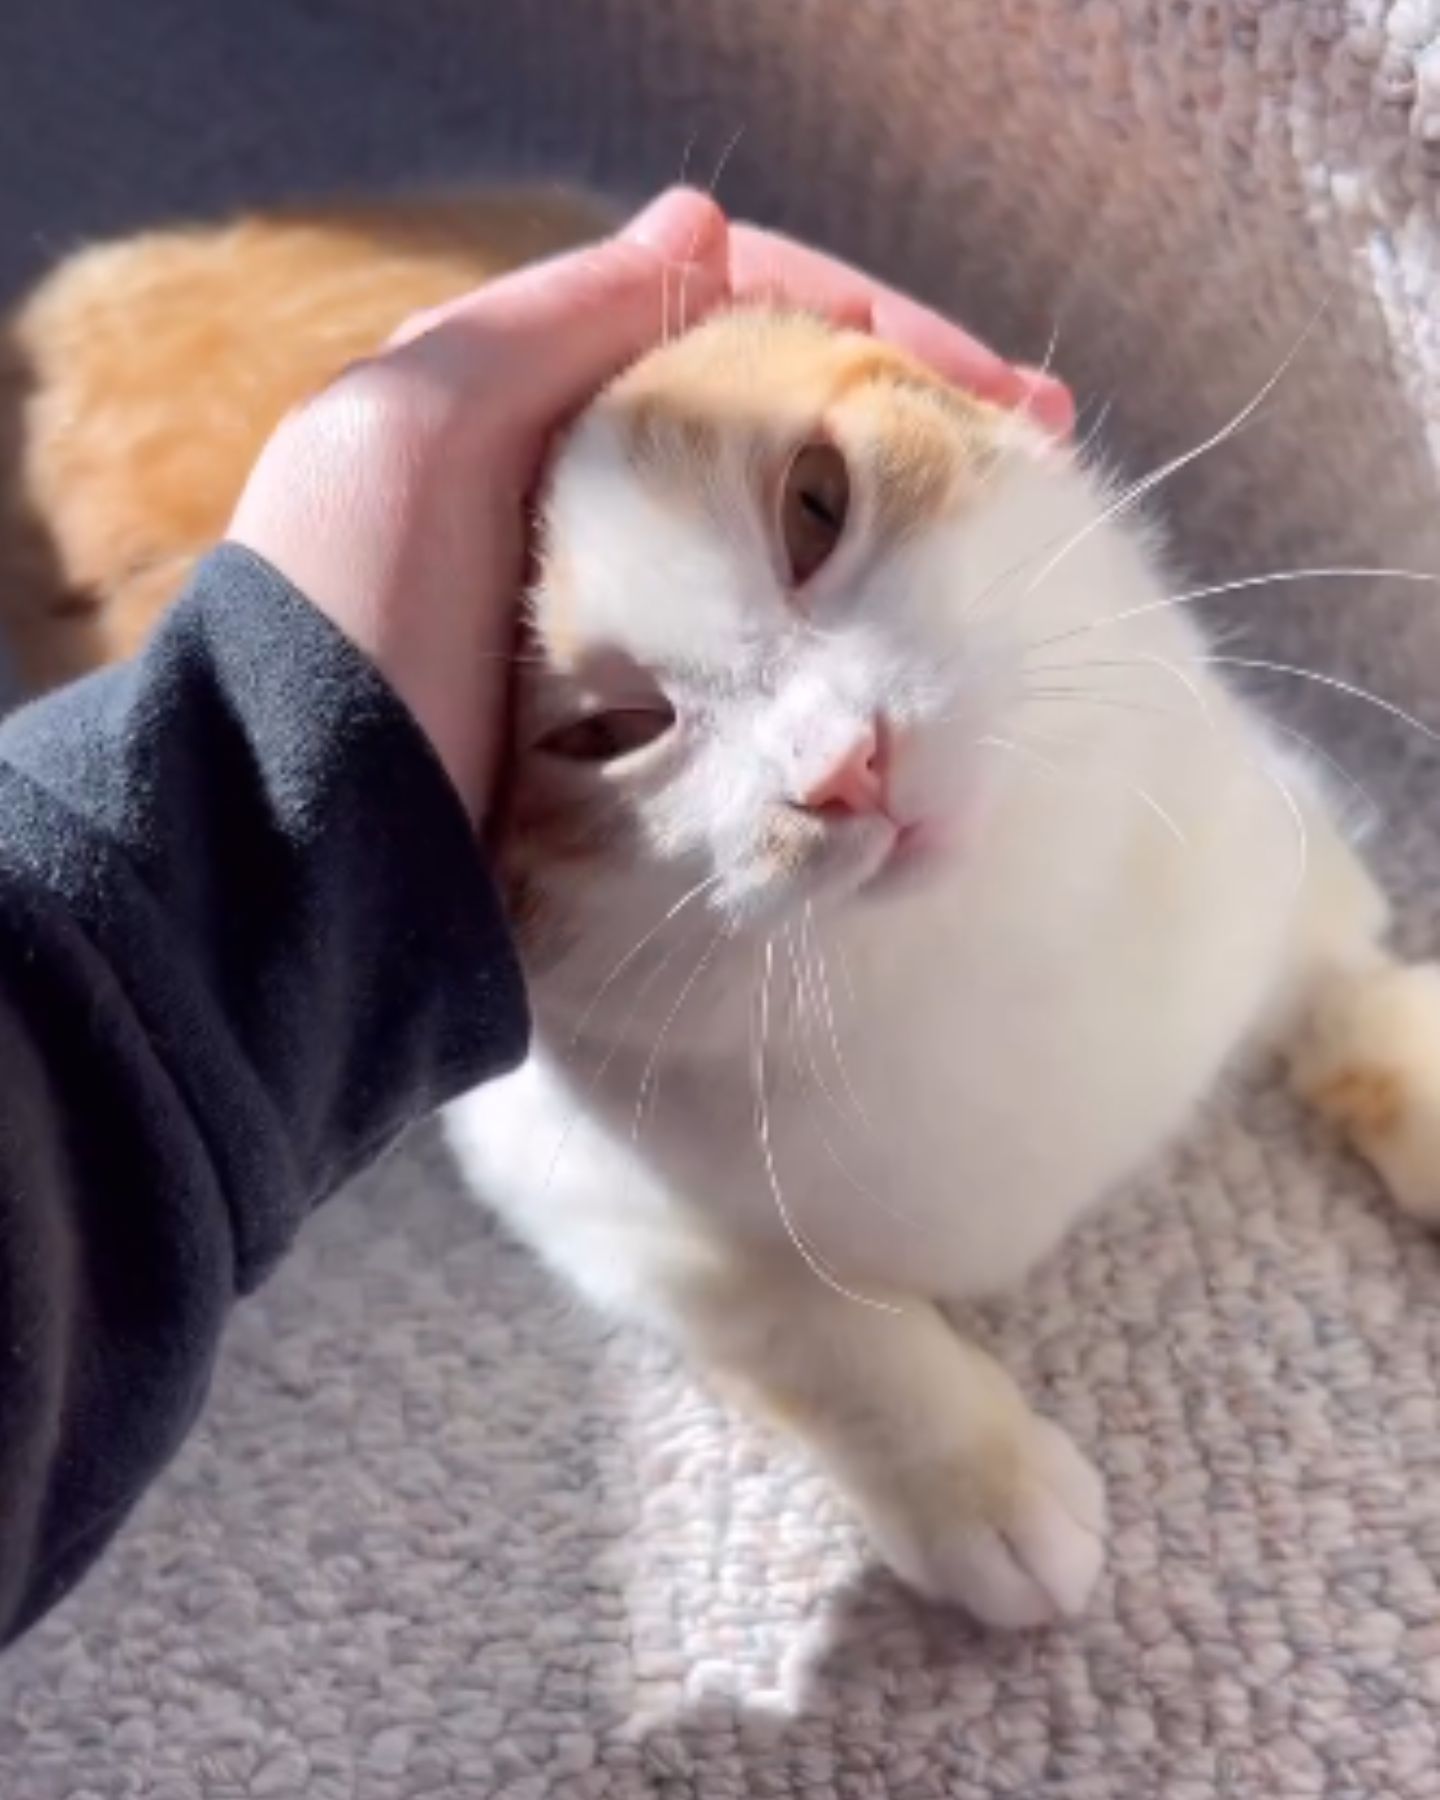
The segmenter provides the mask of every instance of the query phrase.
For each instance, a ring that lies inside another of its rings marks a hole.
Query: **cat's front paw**
[[[1316,1008],[1292,1051],[1292,1080],[1300,1094],[1340,1128],[1377,1171],[1402,1209],[1431,1226],[1440,1226],[1440,965],[1389,965],[1335,984]]]
[[[1087,1602],[1104,1562],[1105,1505],[1102,1478],[1061,1429],[1031,1414],[1017,1435],[982,1456],[945,1459],[913,1473],[882,1518],[871,1518],[878,1548],[899,1576],[930,1599],[962,1606],[987,1625],[1011,1629],[1041,1627],[1079,1614]]]

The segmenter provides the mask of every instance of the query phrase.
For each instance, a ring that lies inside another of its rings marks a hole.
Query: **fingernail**
[[[1028,365],[1018,364],[1013,367],[1018,381],[1017,408],[1028,412],[1036,421],[1059,437],[1069,436],[1073,430],[1076,414],[1075,402],[1067,386],[1048,372]]]
[[[663,256],[692,262],[703,260],[715,241],[726,229],[725,214],[711,197],[694,189],[678,187],[668,190],[650,203],[624,226],[618,235],[622,241],[644,246]]]

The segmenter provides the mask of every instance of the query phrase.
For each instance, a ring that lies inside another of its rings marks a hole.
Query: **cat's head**
[[[963,395],[899,352],[805,316],[750,309],[726,314],[644,358],[580,419],[556,457],[544,500],[540,563],[519,687],[513,794],[503,856],[527,953],[542,971],[594,934],[613,944],[618,920],[635,937],[699,884],[693,907],[735,936],[772,932],[806,906],[873,906],[974,853],[994,761],[976,743],[1002,727],[1015,698],[1024,639],[1005,615],[1018,571],[1094,509],[1067,452],[1026,421]],[[1031,632],[1047,617],[1030,606]]]

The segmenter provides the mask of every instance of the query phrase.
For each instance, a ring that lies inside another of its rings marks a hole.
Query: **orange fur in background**
[[[280,210],[217,226],[159,231],[81,251],[54,271],[13,314],[0,337],[0,629],[26,691],[42,690],[135,650],[182,585],[193,561],[222,535],[248,470],[279,419],[353,360],[375,350],[403,319],[535,258],[593,238],[611,223],[596,202],[552,189],[414,198]]]

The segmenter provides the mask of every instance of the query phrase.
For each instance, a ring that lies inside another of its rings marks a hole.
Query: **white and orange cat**
[[[1250,1045],[1286,1050],[1298,1089],[1343,1127],[1410,1212],[1440,1218],[1440,971],[1399,966],[1382,947],[1387,910],[1306,767],[1224,683],[1127,499],[1108,490],[1075,449],[958,392],[897,352],[798,315],[751,309],[716,318],[652,353],[599,397],[559,447],[548,482],[528,651],[517,667],[513,789],[497,849],[532,987],[536,1038],[526,1066],[453,1106],[447,1129],[475,1190],[597,1305],[664,1331],[712,1379],[803,1439],[858,1510],[886,1561],[918,1588],[1000,1625],[1033,1625],[1079,1609],[1102,1567],[1102,1485],[1086,1458],[938,1308],[1014,1286],[1076,1220],[1186,1124],[1226,1063]],[[249,460],[278,413],[418,307],[592,226],[584,204],[516,197],[273,216],[89,251],[55,273],[11,324],[12,394],[21,397],[3,578],[14,640],[37,684],[130,647],[224,523]]]

